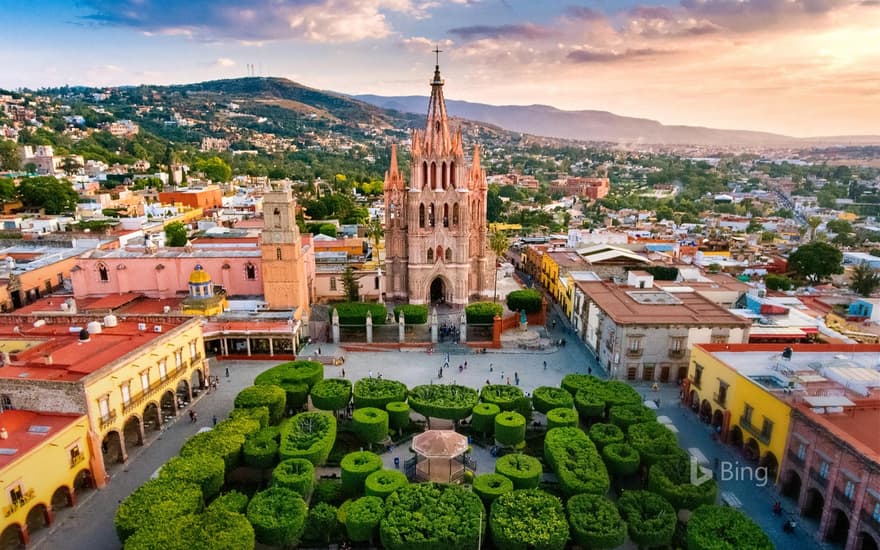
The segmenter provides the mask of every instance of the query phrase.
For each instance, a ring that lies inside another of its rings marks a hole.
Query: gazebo
[[[468,442],[467,437],[452,430],[429,430],[417,435],[413,438],[412,449],[416,454],[415,477],[417,481],[430,481],[446,483],[457,482],[461,479],[466,469],[464,461],[459,458],[468,451]]]

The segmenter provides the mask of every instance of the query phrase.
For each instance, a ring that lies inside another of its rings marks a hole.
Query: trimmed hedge
[[[261,429],[260,421],[253,414],[250,417],[246,416],[235,418],[229,418],[220,422],[214,427],[212,431],[228,434],[239,434],[248,437],[258,433]]]
[[[557,474],[563,493],[568,496],[583,493],[588,493],[604,495],[610,487],[610,480],[605,466],[601,459],[595,446],[586,434],[578,428],[563,427],[549,430],[545,437],[544,454],[546,462]]]
[[[271,485],[286,488],[296,492],[306,501],[310,498],[315,482],[315,472],[314,465],[308,460],[301,458],[282,460],[275,468],[272,473],[272,480]]]
[[[573,538],[581,547],[597,550],[610,550],[623,545],[626,537],[626,526],[614,504],[604,496],[588,494],[580,494],[571,497],[567,502],[566,507]]]
[[[281,431],[279,451],[279,458],[283,460],[294,458],[306,458],[316,466],[324,465],[331,451],[336,439],[336,420],[331,414],[320,412],[308,412],[298,414],[284,424]]]
[[[515,453],[506,455],[497,459],[495,465],[495,473],[502,475],[510,479],[513,483],[514,489],[534,489],[539,486],[543,472],[542,465],[538,459],[524,454]]]
[[[323,378],[324,372],[324,368],[322,364],[316,361],[302,360],[298,360],[290,362],[283,363],[269,369],[258,375],[255,379],[254,384],[259,385],[271,384],[283,387],[290,384],[305,384],[310,387]]]
[[[597,423],[590,427],[589,436],[599,450],[610,444],[621,443],[625,442],[625,436],[621,428],[613,424]]]
[[[511,292],[507,295],[506,302],[508,309],[519,314],[523,309],[527,314],[540,312],[542,305],[542,296],[539,290],[533,289],[523,289]]]
[[[180,456],[185,457],[208,454],[217,456],[223,459],[227,471],[231,470],[240,464],[242,447],[246,439],[243,434],[230,431],[223,431],[215,429],[194,435],[185,442],[180,451]]]
[[[345,525],[348,536],[353,542],[365,542],[372,541],[378,529],[379,524],[383,516],[384,508],[382,498],[371,496],[364,496],[354,501],[349,507],[347,511]]]
[[[597,377],[591,375],[579,374],[569,374],[564,376],[560,387],[574,396],[581,390],[591,390],[595,392],[601,392],[604,382]]]
[[[515,446],[523,442],[525,438],[526,426],[526,420],[520,413],[512,412],[502,412],[494,417],[494,428],[495,438],[498,443],[507,446]]]
[[[318,409],[330,411],[337,411],[346,408],[351,401],[352,385],[349,380],[340,378],[335,378],[331,379],[325,379],[318,382],[312,387],[310,393],[312,405]]]
[[[717,497],[718,489],[717,481],[713,477],[698,485],[691,484],[691,465],[690,456],[682,451],[676,457],[661,460],[650,467],[648,479],[648,490],[663,497],[677,510],[685,509],[694,510],[701,505],[714,503]]]
[[[605,400],[602,395],[594,390],[582,389],[577,391],[574,398],[575,406],[579,414],[587,420],[600,418],[604,416],[605,410]]]
[[[394,312],[396,321],[399,322],[401,311],[404,315],[404,319],[405,325],[421,325],[427,323],[428,315],[428,305],[403,304],[395,307]]]
[[[632,425],[628,430],[628,440],[639,453],[642,463],[649,466],[655,464],[661,460],[674,458],[682,453],[675,434],[663,425],[657,422],[647,422]]]
[[[379,470],[371,473],[366,477],[364,487],[366,496],[375,496],[384,499],[388,497],[393,492],[409,484],[409,482],[405,474],[397,470]]]
[[[362,378],[355,383],[353,391],[353,398],[355,407],[366,407],[385,408],[388,403],[396,401],[404,403],[407,399],[407,387],[402,383],[396,380],[372,378]]]
[[[243,460],[245,465],[255,468],[262,469],[266,469],[270,468],[277,463],[278,451],[279,446],[274,437],[274,432],[265,431],[261,431],[246,440],[242,448]]]
[[[625,382],[617,380],[604,382],[604,395],[606,403],[606,409],[616,405],[641,404],[643,400],[642,396],[631,386]]]
[[[367,451],[357,451],[345,455],[340,462],[342,484],[345,494],[349,496],[363,495],[365,490],[365,480],[372,473],[377,472],[383,468],[383,462],[381,458],[374,453]]]
[[[431,385],[416,386],[409,392],[409,402],[412,409],[426,417],[432,417],[451,420],[461,420],[471,415],[473,407],[477,404],[479,397],[475,389],[459,385]]]
[[[547,386],[542,386],[535,389],[532,395],[532,400],[535,410],[545,414],[551,410],[559,408],[570,409],[574,407],[574,401],[572,395],[562,388]]]
[[[340,539],[341,526],[337,518],[338,511],[336,507],[325,502],[321,502],[311,507],[308,513],[305,529],[303,535],[303,540],[318,544],[329,545],[331,541]]]
[[[375,326],[384,324],[387,316],[387,308],[382,304],[377,303],[355,302],[345,302],[332,305],[338,315],[340,325],[365,325],[368,311],[372,317],[372,322]]]
[[[490,506],[495,499],[503,494],[514,491],[514,482],[508,477],[499,473],[485,473],[475,476],[471,490],[479,496],[486,506]]]
[[[629,426],[638,423],[656,421],[656,414],[651,410],[641,404],[633,404],[629,405],[616,405],[611,407],[608,414],[609,422],[618,426],[624,431],[628,430]]]
[[[677,521],[677,515],[672,506],[660,496],[649,491],[624,491],[618,502],[618,507],[623,518],[627,525],[629,534],[632,541],[641,547],[654,547],[670,545]]]
[[[775,548],[769,538],[758,525],[742,512],[734,508],[709,505],[699,507],[693,511],[687,525],[687,550],[737,550],[743,548],[747,548],[751,550],[771,550]]]
[[[266,406],[269,410],[271,424],[278,424],[284,416],[286,409],[286,393],[281,387],[270,384],[247,387],[240,391],[236,397],[234,403],[235,408],[249,408]]]
[[[252,419],[258,421],[262,430],[270,426],[270,414],[268,406],[256,406],[258,407],[244,408],[235,408],[229,413],[229,418],[233,420],[246,419]]]
[[[181,516],[200,512],[204,506],[202,491],[198,484],[177,479],[161,478],[147,481],[121,502],[115,513],[114,524],[119,539],[124,542],[139,529],[148,526],[166,524]]]
[[[560,499],[536,488],[505,493],[494,500],[491,506],[490,527],[493,542],[496,547],[506,550],[564,550],[569,538],[569,526]]]
[[[496,316],[501,316],[503,311],[503,307],[500,303],[486,302],[477,302],[468,305],[465,309],[466,319],[468,324],[479,325],[489,325],[493,323]]]
[[[398,431],[402,430],[409,426],[411,422],[410,415],[410,406],[405,402],[396,401],[388,403],[385,407],[385,410],[388,414],[390,428]]]
[[[576,411],[571,408],[559,408],[550,410],[546,413],[547,425],[547,430],[559,427],[578,427],[579,423],[579,419]]]
[[[246,509],[249,500],[249,496],[234,490],[218,496],[207,508],[207,512],[221,510],[234,513],[244,513]]]
[[[493,403],[479,403],[472,409],[471,423],[473,430],[480,433],[488,435],[494,433],[495,425],[495,417],[502,412],[500,407]]]
[[[352,418],[354,432],[362,441],[369,444],[382,442],[388,437],[389,421],[389,416],[387,412],[381,409],[369,407],[354,410]]]
[[[634,474],[638,471],[640,463],[640,458],[639,454],[632,445],[625,443],[612,443],[605,446],[602,450],[602,455],[609,472],[618,476],[629,476]]]
[[[319,479],[316,484],[313,492],[311,502],[313,505],[317,503],[327,503],[335,506],[341,504],[345,498],[343,487],[340,479]]]
[[[159,479],[174,479],[194,483],[200,487],[205,501],[209,500],[218,495],[224,482],[225,466],[223,459],[215,455],[196,455],[188,457],[173,457],[161,467]]]
[[[307,507],[305,502],[297,492],[283,487],[272,487],[255,494],[248,505],[247,512],[247,518],[253,526],[257,541],[272,546],[292,546],[297,544],[304,530],[307,513]]]
[[[286,397],[286,403],[289,411],[292,410],[296,411],[302,409],[308,401],[309,393],[309,385],[305,383],[293,383],[283,382],[278,385],[285,391]]]
[[[476,548],[480,539],[484,523],[480,521],[481,516],[485,522],[487,515],[479,496],[462,486],[434,483],[410,484],[391,494],[385,501],[385,517],[380,524],[381,543],[385,550],[458,550],[464,548]]]
[[[176,518],[167,522],[153,524],[139,530],[125,542],[124,550],[189,550],[196,548],[207,550],[253,550],[255,543],[255,535],[254,530],[247,518],[243,514],[229,512],[221,509],[207,511],[203,514],[192,514]]]
[[[500,384],[484,385],[480,392],[480,400],[485,403],[493,403],[499,406],[502,411],[510,411],[514,409],[518,400],[524,397],[524,393],[519,387],[515,386]]]

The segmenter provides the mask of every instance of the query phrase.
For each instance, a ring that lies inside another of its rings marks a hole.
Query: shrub
[[[704,504],[713,504],[717,496],[718,488],[715,478],[708,479],[698,485],[691,484],[691,464],[690,457],[681,450],[677,456],[661,460],[650,467],[648,482],[648,490],[663,497],[677,510],[685,509],[694,510]]]
[[[254,494],[247,508],[247,517],[253,526],[257,541],[270,546],[292,546],[297,544],[304,530],[307,511],[306,503],[299,494],[289,489],[281,487],[272,487]]]
[[[223,459],[218,456],[205,454],[186,457],[174,457],[164,464],[160,472],[160,479],[172,479],[194,483],[200,487],[205,501],[212,499],[218,494],[224,482],[225,466]]]
[[[617,380],[612,380],[605,383],[603,392],[607,408],[617,405],[637,404],[641,404],[643,400],[642,396],[631,386],[625,382]]]
[[[395,307],[394,309],[395,319],[399,322],[401,311],[404,315],[405,325],[419,325],[427,323],[428,313],[428,305],[403,304]]]
[[[265,385],[252,386],[245,388],[239,392],[235,399],[234,404],[236,408],[268,407],[270,415],[270,421],[273,425],[279,423],[284,416],[286,409],[286,395],[283,389],[278,386],[269,384]]]
[[[492,538],[495,546],[507,550],[528,550],[532,549],[551,550],[564,550],[569,537],[569,528],[560,499],[537,489],[527,489],[505,493],[494,500],[491,506],[490,527]]]
[[[480,400],[485,403],[493,403],[499,406],[502,411],[509,411],[514,410],[517,400],[525,396],[523,391],[517,386],[499,384],[497,385],[484,385],[480,393]]]
[[[621,428],[613,424],[597,423],[590,427],[589,436],[599,450],[610,444],[619,443],[624,442],[625,438],[624,433]]]
[[[229,418],[233,420],[246,419],[256,420],[260,424],[260,428],[264,429],[268,427],[270,423],[270,415],[269,408],[265,406],[256,406],[258,407],[244,408],[235,408],[230,413]]]
[[[191,514],[179,517],[163,523],[156,523],[138,530],[135,534],[126,540],[124,546],[125,550],[189,550],[196,548],[207,550],[253,550],[255,543],[254,529],[244,515],[217,509],[210,510],[203,514]]]
[[[405,474],[397,470],[378,470],[371,473],[366,477],[364,487],[366,496],[375,496],[384,499],[389,495],[400,488],[406,486],[409,482]]]
[[[383,515],[383,501],[381,498],[372,496],[364,496],[354,501],[350,506],[347,512],[345,525],[347,534],[352,541],[357,542],[367,542],[373,539]]]
[[[272,486],[282,487],[294,491],[300,495],[304,500],[308,500],[314,487],[315,475],[314,465],[308,460],[301,458],[282,460],[275,468],[272,473]]]
[[[211,430],[217,432],[224,434],[235,434],[247,437],[251,436],[257,433],[262,429],[258,419],[251,415],[250,417],[246,416],[242,416],[237,418],[230,418],[220,422]]]
[[[303,535],[303,540],[320,544],[329,545],[332,540],[336,540],[339,536],[341,526],[338,521],[337,516],[338,511],[336,507],[324,502],[321,502],[310,509],[308,513],[305,529]]]
[[[503,412],[495,416],[494,420],[495,424],[494,428],[495,438],[500,444],[507,446],[514,446],[524,441],[526,428],[526,420],[522,415],[516,412]]]
[[[469,548],[476,548],[481,536],[483,525],[479,518],[486,518],[485,510],[478,496],[462,486],[432,483],[408,484],[390,495],[385,500],[385,517],[380,524],[380,535],[382,546],[387,550],[409,550],[420,548],[435,550]]]
[[[204,506],[202,492],[198,484],[177,479],[162,478],[148,481],[121,502],[115,513],[114,524],[119,539],[124,542],[139,529],[148,525],[168,523],[175,518],[189,514],[200,512]]]
[[[336,378],[332,379],[325,379],[318,382],[312,387],[310,392],[312,404],[317,409],[332,411],[337,411],[346,408],[351,400],[352,386],[351,382],[347,379]]]
[[[628,428],[628,440],[638,452],[644,465],[652,465],[664,459],[677,457],[681,451],[674,433],[660,423],[650,422],[635,424]]]
[[[385,408],[388,403],[396,401],[404,403],[407,399],[407,387],[402,383],[394,380],[373,378],[362,378],[355,383],[353,393],[354,404],[356,408],[365,407]]]
[[[544,453],[546,462],[557,474],[563,493],[569,496],[582,493],[605,494],[610,486],[610,480],[606,469],[594,445],[584,432],[577,428],[555,428],[548,431],[545,437]]]
[[[208,454],[217,456],[223,459],[227,472],[240,464],[242,446],[245,441],[245,435],[238,433],[214,429],[210,431],[197,434],[187,440],[181,448],[180,456],[185,457]]]
[[[297,410],[302,409],[307,402],[309,394],[309,385],[305,383],[291,383],[283,382],[278,385],[285,391],[288,410]]]
[[[488,435],[494,433],[495,423],[495,418],[501,411],[500,407],[493,403],[479,403],[472,409],[471,423],[473,430],[476,432]]]
[[[317,503],[327,503],[335,506],[342,503],[345,498],[341,480],[339,479],[319,479],[316,484],[313,492],[311,501],[313,505]]]
[[[263,469],[270,468],[277,463],[278,448],[279,446],[273,437],[274,432],[261,431],[246,440],[242,448],[243,460],[246,465],[254,468]]]
[[[353,414],[353,429],[355,433],[363,442],[371,444],[383,441],[388,437],[389,419],[388,413],[381,409],[370,407],[356,409]]]
[[[502,305],[498,303],[488,302],[477,302],[468,305],[465,309],[466,319],[468,324],[477,325],[483,325],[492,324],[496,316],[501,316],[503,309]]]
[[[535,389],[532,395],[532,401],[535,409],[545,414],[551,410],[559,408],[570,409],[574,406],[573,396],[563,389],[549,386],[542,386]]]
[[[630,476],[637,472],[640,464],[640,457],[637,451],[630,445],[626,443],[612,443],[605,446],[602,450],[602,455],[609,472],[618,476]]]
[[[432,385],[415,386],[409,393],[409,402],[413,410],[425,416],[451,420],[460,420],[470,416],[473,408],[478,403],[478,393],[473,389],[465,386],[455,385]]]
[[[626,535],[626,526],[614,504],[602,495],[580,494],[571,497],[566,504],[569,521],[574,539],[581,547],[598,550],[609,550],[619,547],[624,543]]]
[[[322,364],[318,362],[306,360],[297,360],[278,365],[267,370],[257,376],[254,382],[257,385],[272,384],[282,386],[286,384],[305,384],[310,387],[323,378],[324,368]]]
[[[579,421],[578,416],[575,410],[571,408],[559,408],[551,410],[546,413],[547,423],[547,430],[559,427],[578,427]]]
[[[560,386],[567,391],[573,396],[575,396],[579,390],[592,390],[595,392],[601,392],[601,388],[604,386],[604,382],[595,376],[580,374],[568,374],[563,379]]]
[[[526,455],[517,453],[515,454],[508,454],[496,460],[495,469],[495,473],[502,475],[510,479],[513,483],[514,489],[533,489],[539,487],[543,472],[540,461],[536,458]]]
[[[672,538],[677,521],[677,515],[672,506],[664,499],[656,494],[645,491],[626,491],[621,496],[618,503],[619,510],[627,525],[629,534],[632,541],[641,547],[654,547],[668,545]]]
[[[507,295],[506,303],[509,310],[519,313],[524,310],[527,314],[540,312],[542,305],[542,295],[537,289],[524,289],[511,292]]]
[[[514,490],[514,482],[508,477],[499,473],[485,473],[479,475],[474,478],[472,489],[479,496],[486,506],[490,506],[493,501],[502,494],[510,492]]]
[[[367,451],[357,451],[345,455],[340,462],[342,483],[345,494],[349,496],[360,495],[364,494],[365,484],[365,480],[369,475],[382,469],[383,465],[382,459],[374,453]]]
[[[244,513],[246,509],[249,500],[247,495],[234,490],[218,496],[207,508],[207,511],[212,511],[221,510],[236,513]]]
[[[385,409],[388,414],[390,428],[399,431],[408,427],[411,421],[410,416],[410,408],[408,403],[396,401],[388,403],[385,407]]]
[[[656,421],[656,414],[651,410],[641,404],[633,404],[629,405],[620,405],[612,406],[609,411],[609,422],[619,427],[624,431],[628,430],[629,426],[638,423]]]
[[[281,432],[281,439],[279,449],[279,456],[281,460],[293,458],[307,458],[314,466],[319,466],[325,463],[335,442],[336,434],[336,420],[331,414],[319,412],[299,413],[283,425]]]
[[[574,398],[575,407],[581,416],[588,420],[600,418],[604,415],[605,409],[605,399],[601,394],[589,389],[582,389],[577,391]]]
[[[766,287],[771,290],[778,291],[787,291],[792,289],[796,286],[793,280],[783,275],[767,274],[764,280]]]
[[[687,550],[736,550],[740,548],[745,548],[757,550],[773,550],[773,544],[761,528],[742,512],[733,508],[710,505],[697,507],[691,515],[687,525]]]
[[[359,302],[345,302],[332,305],[338,315],[340,325],[366,325],[367,312],[371,313],[373,325],[385,324],[387,313],[387,309],[384,304]]]

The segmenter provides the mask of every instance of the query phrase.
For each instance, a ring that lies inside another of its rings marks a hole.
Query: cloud
[[[215,60],[214,65],[220,67],[231,67],[236,65],[236,62],[234,60],[227,58],[219,58]]]
[[[650,48],[640,48],[636,49],[627,49],[622,51],[582,49],[570,51],[567,55],[567,60],[577,63],[601,63],[631,60],[640,58],[661,56],[673,53],[667,50],[661,50]]]
[[[471,40],[487,38],[498,39],[529,39],[527,40],[546,38],[552,36],[551,31],[545,27],[529,23],[523,24],[516,24],[492,26],[490,25],[476,25],[449,29],[449,33],[458,37],[463,40]]]
[[[605,18],[604,14],[591,8],[583,6],[568,6],[564,12],[567,17],[574,19],[590,21],[601,20]]]
[[[448,39],[438,40],[432,40],[425,37],[418,36],[416,37],[408,37],[401,40],[399,43],[409,51],[425,53],[429,52],[438,46],[442,49],[448,49],[452,47],[454,43],[453,41]]]

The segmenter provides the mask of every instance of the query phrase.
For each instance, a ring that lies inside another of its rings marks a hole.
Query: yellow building
[[[587,264],[579,254],[572,250],[547,251],[542,257],[540,282],[565,310],[567,318],[571,316],[574,291],[574,279],[569,275],[573,271],[582,271],[588,269]]]
[[[181,304],[184,315],[214,316],[221,314],[228,306],[225,291],[215,292],[214,284],[209,274],[203,270],[201,265],[197,263],[188,280],[189,296]]]
[[[504,223],[498,222],[494,222],[489,224],[489,232],[492,233],[501,231],[510,232],[516,232],[518,233],[522,231],[522,225],[520,224]]]
[[[95,486],[91,472],[92,456],[88,439],[88,418],[75,414],[51,414],[22,410],[4,410],[0,415],[0,482],[4,491],[0,499],[2,518],[0,525],[0,548],[17,548],[19,544],[26,545],[34,532],[54,523],[56,513],[65,508],[75,506],[80,493]]]
[[[792,396],[789,386],[795,383],[785,374],[786,362],[781,353],[785,346],[781,344],[698,344],[692,348],[687,380],[683,387],[687,403],[706,422],[718,430],[722,440],[742,448],[747,458],[755,459],[771,473],[773,481],[777,476],[789,429]]]

